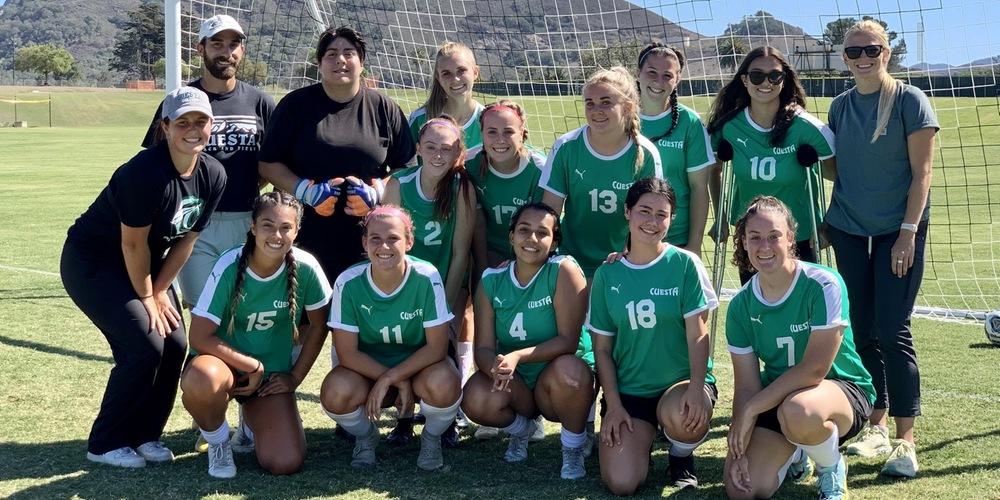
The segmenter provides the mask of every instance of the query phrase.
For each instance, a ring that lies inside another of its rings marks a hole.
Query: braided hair
[[[655,42],[646,46],[640,53],[638,57],[637,68],[640,73],[644,65],[650,56],[654,55],[658,56],[675,58],[679,65],[679,73],[683,71],[686,61],[685,57],[681,51],[675,47]],[[669,136],[677,126],[679,118],[677,85],[672,90],[669,96],[669,106],[671,110],[671,124],[665,133],[659,136],[650,138],[651,143]],[[641,85],[637,79],[636,84],[640,98],[642,93]]]
[[[237,265],[236,279],[226,315],[228,319],[227,335],[232,335],[236,311],[245,298],[244,288],[246,271],[256,246],[256,239],[252,231],[248,231]],[[265,209],[281,206],[287,206],[293,208],[296,214],[296,227],[301,224],[303,213],[303,208],[300,202],[291,194],[281,191],[273,191],[261,195],[253,201],[252,218],[254,224]],[[297,315],[298,311],[297,294],[298,281],[297,276],[297,262],[291,249],[284,256],[286,279],[287,283],[286,287],[289,315],[291,322],[293,343],[297,344],[299,340],[299,334],[297,326]]]
[[[583,86],[583,92],[593,85],[604,84],[619,94],[623,99],[625,133],[631,138],[637,150],[634,168],[635,173],[640,171],[644,162],[644,148],[639,143],[638,138],[640,134],[641,124],[639,113],[639,100],[638,93],[634,84],[634,79],[627,69],[621,66],[615,66],[609,69],[598,71],[588,79]]]

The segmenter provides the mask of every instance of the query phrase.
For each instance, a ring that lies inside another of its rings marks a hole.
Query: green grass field
[[[85,461],[86,438],[111,366],[110,352],[103,337],[66,296],[58,276],[58,261],[67,226],[88,206],[116,167],[133,155],[161,93],[53,92],[54,128],[0,129],[0,173],[6,180],[0,190],[0,353],[0,498],[99,497],[189,497],[498,498],[605,498],[596,459],[588,460],[588,478],[572,483],[558,480],[560,453],[557,425],[548,424],[546,441],[531,446],[528,462],[511,467],[500,459],[506,444],[499,441],[482,443],[466,438],[460,449],[445,451],[449,472],[426,474],[415,469],[416,445],[398,452],[380,448],[378,469],[359,473],[348,467],[351,446],[333,438],[330,422],[318,405],[319,383],[330,366],[325,352],[300,390],[299,403],[309,442],[306,467],[296,476],[277,478],[263,474],[251,456],[237,455],[238,477],[231,481],[217,481],[207,477],[205,458],[188,451],[195,437],[179,399],[163,440],[179,454],[175,464],[125,472]],[[919,319],[913,324],[921,363],[924,410],[917,432],[921,472],[916,480],[893,480],[878,476],[879,461],[850,459],[850,492],[857,498],[1000,498],[1000,386],[993,371],[1000,365],[1000,349],[985,343],[981,325],[964,325]],[[964,279],[978,278],[978,293],[961,282],[924,285],[953,295],[993,297],[979,300],[997,309],[996,226],[990,222],[999,202],[988,193],[998,185],[986,165],[997,162],[1000,124],[996,107],[971,107],[971,100],[937,101],[938,110],[955,108],[957,115],[942,114],[942,144],[962,144],[960,150],[942,149],[935,174],[935,207],[960,196],[968,197],[967,208],[934,209],[934,238],[967,235],[987,247],[967,251],[975,262],[948,265]],[[721,476],[731,403],[731,368],[723,339],[716,339],[717,369],[721,394],[709,440],[697,453],[702,488],[679,496],[715,499],[723,495]],[[665,450],[657,443],[649,482],[638,494],[643,497],[673,496],[676,492],[664,486]],[[813,487],[786,484],[778,494],[783,498],[813,497]],[[564,102],[538,99],[524,103],[535,114],[544,106],[560,111]],[[550,144],[543,123],[530,121],[536,144]],[[942,200],[942,187],[961,175],[968,183]],[[566,131],[579,122],[574,111],[564,112]],[[0,122],[8,121],[6,108],[0,102]],[[11,94],[10,89],[0,88],[0,99]],[[704,111],[705,102],[693,104]]]

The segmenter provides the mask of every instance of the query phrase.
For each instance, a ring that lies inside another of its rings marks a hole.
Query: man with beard
[[[229,15],[215,15],[205,20],[200,27],[197,49],[202,61],[202,77],[187,84],[208,94],[215,120],[205,152],[220,161],[227,173],[228,181],[217,208],[195,244],[191,255],[178,275],[184,305],[190,309],[196,303],[219,256],[230,248],[244,243],[250,226],[253,201],[258,197],[261,183],[258,173],[258,150],[269,118],[275,107],[274,98],[259,89],[236,78],[237,70],[245,52],[245,33],[238,22]],[[245,431],[241,409],[240,422],[232,441],[233,451],[248,452],[253,450],[253,435]],[[142,147],[151,148],[161,140],[161,104],[142,143]],[[200,453],[208,451],[208,444],[200,435],[194,449]]]
[[[237,69],[245,53],[245,34],[239,23],[229,15],[216,15],[205,20],[201,25],[197,50],[202,60],[202,77],[187,84],[205,92],[209,97],[215,119],[205,152],[219,160],[224,167],[229,179],[217,209],[195,246],[192,254],[178,276],[185,306],[195,305],[218,256],[227,250],[244,242],[250,225],[252,202],[259,195],[260,179],[257,169],[258,149],[268,120],[275,107],[274,98],[259,89],[236,78]],[[159,141],[158,133],[161,111],[158,107],[151,126],[142,143],[142,147],[151,147]]]

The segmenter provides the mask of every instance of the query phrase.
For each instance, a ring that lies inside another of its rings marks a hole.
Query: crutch
[[[730,162],[733,157],[733,149],[731,144],[723,138],[718,147],[717,159],[722,162],[722,180],[720,188],[720,197],[715,214],[716,218],[715,251],[713,258],[713,273],[712,277],[713,287],[717,297],[721,299],[726,263],[728,237],[722,238],[723,225],[728,224],[729,214],[731,207],[733,192],[733,174]],[[714,359],[714,352],[718,322],[719,308],[716,308],[712,313],[710,325],[710,350],[709,357]]]
[[[814,147],[808,144],[801,144],[796,149],[796,154],[799,164],[806,169],[806,183],[809,199],[809,204],[812,227],[812,233],[810,242],[819,263],[828,266],[832,264],[828,249],[824,260],[823,252],[820,247],[819,228],[822,221],[822,214],[817,218],[817,202],[822,207],[826,207],[825,188],[820,166],[817,174],[817,166],[819,161],[818,154]],[[816,198],[813,187],[814,177],[818,183],[820,199]]]

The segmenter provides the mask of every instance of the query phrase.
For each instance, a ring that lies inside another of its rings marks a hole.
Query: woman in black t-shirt
[[[68,295],[103,333],[109,343],[115,361],[98,415],[89,436],[87,458],[92,461],[122,467],[142,467],[148,462],[169,462],[174,454],[159,441],[172,407],[187,346],[180,304],[171,285],[217,205],[226,183],[225,171],[216,159],[202,153],[211,132],[212,111],[206,94],[189,86],[170,92],[163,103],[162,123],[165,139],[155,146],[140,152],[115,172],[106,187],[69,229],[59,268]]]
[[[361,35],[350,27],[327,29],[319,38],[316,55],[322,82],[291,92],[280,101],[269,121],[260,150],[260,175],[280,189],[292,193],[306,205],[302,228],[298,240],[299,246],[316,256],[327,276],[337,276],[348,267],[362,260],[360,217],[378,201],[377,187],[392,169],[402,168],[414,155],[415,149],[404,114],[398,105],[382,93],[365,87],[362,76],[367,47]]]

